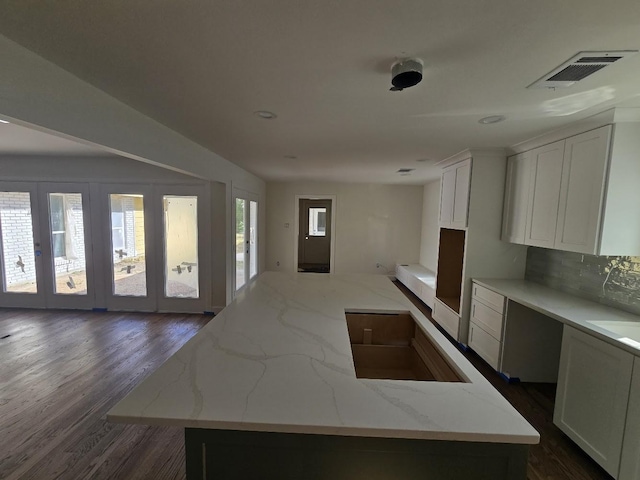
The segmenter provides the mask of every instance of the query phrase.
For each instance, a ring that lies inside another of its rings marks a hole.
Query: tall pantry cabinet
[[[440,225],[436,295],[432,314],[435,321],[457,341],[466,345],[468,341],[472,278],[523,278],[526,259],[526,247],[506,243],[501,240],[502,217],[506,167],[506,155],[503,149],[476,149],[464,151],[439,163],[442,168]]]

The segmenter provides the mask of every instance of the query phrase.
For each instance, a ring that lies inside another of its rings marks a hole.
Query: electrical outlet
[[[278,266],[280,266],[280,262],[278,260],[276,263],[276,266],[280,267]]]

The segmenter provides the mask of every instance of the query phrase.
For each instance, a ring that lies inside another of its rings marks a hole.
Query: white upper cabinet
[[[442,175],[439,225],[446,228],[463,229],[467,227],[469,195],[471,172],[471,158],[457,163],[444,168]]]
[[[554,245],[556,249],[592,254],[596,252],[599,233],[599,227],[604,197],[604,190],[611,131],[611,126],[606,126],[601,128],[572,137],[566,140],[562,170],[557,226]]]
[[[528,206],[529,194],[529,188],[531,165],[531,152],[526,152],[508,158],[507,168],[502,233],[502,240],[507,242],[524,244]]]
[[[636,213],[640,200],[640,152],[640,122],[626,122],[607,125],[520,154],[509,159],[504,209],[502,239],[514,243],[596,255],[640,255],[640,216]],[[527,208],[523,207],[526,190]]]
[[[550,248],[554,248],[562,169],[565,141],[560,141],[531,150],[531,170],[530,174],[528,208],[526,217],[525,240],[526,245]]]

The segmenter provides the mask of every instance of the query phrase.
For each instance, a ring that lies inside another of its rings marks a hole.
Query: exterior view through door
[[[299,199],[299,221],[298,244],[298,272],[330,273],[331,244],[331,221],[332,199]]]

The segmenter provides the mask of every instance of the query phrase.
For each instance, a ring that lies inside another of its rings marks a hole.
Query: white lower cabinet
[[[554,423],[612,476],[618,478],[634,359],[632,354],[576,329],[564,325],[558,383],[554,413]]]
[[[434,307],[432,313],[433,319],[448,333],[456,340],[458,339],[460,316],[442,302],[437,298],[434,299]]]
[[[619,480],[640,480],[640,357],[635,357],[629,400],[621,461],[620,468]]]

